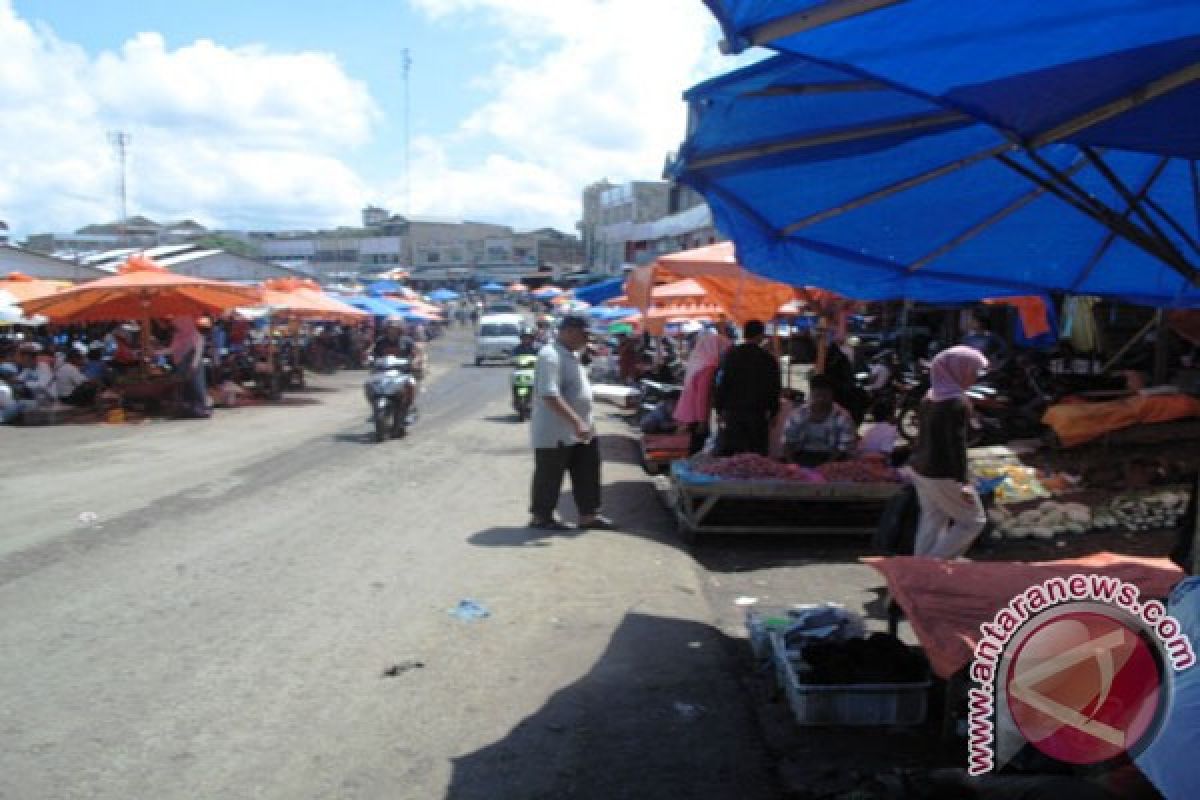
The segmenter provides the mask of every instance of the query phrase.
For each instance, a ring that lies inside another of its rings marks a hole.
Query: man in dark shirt
[[[721,431],[718,438],[718,452],[724,456],[747,452],[767,455],[770,425],[779,410],[781,387],[780,368],[774,357],[763,349],[762,344],[765,329],[762,321],[752,320],[745,325],[743,343],[731,349],[727,354],[719,371],[713,404],[721,422]]]
[[[535,339],[535,333],[533,329],[526,327],[521,329],[519,343],[513,352],[514,356],[528,355],[537,356],[540,348]]]
[[[411,360],[415,358],[416,352],[416,345],[414,339],[406,333],[405,327],[402,321],[389,320],[387,324],[383,335],[377,339],[373,349],[373,357],[378,358],[386,356],[393,356]]]

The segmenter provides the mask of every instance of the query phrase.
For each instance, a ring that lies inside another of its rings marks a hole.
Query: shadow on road
[[[302,407],[320,405],[321,401],[312,397],[298,397],[285,395],[279,399],[272,401],[266,401],[260,404],[266,407]]]
[[[550,545],[547,540],[555,538],[570,538],[586,533],[586,531],[572,530],[559,532],[543,530],[526,527],[494,527],[472,535],[469,539],[470,543],[478,546],[493,547],[544,547]]]
[[[375,436],[373,432],[363,432],[359,433],[342,433],[334,434],[332,438],[337,442],[363,444],[379,444],[376,440]]]
[[[484,417],[484,421],[501,424],[510,424],[514,425],[519,424],[523,424],[518,418],[516,413],[506,413],[508,414],[494,415],[488,415]]]
[[[777,796],[750,708],[733,673],[734,642],[710,626],[694,622],[633,613],[626,614],[599,660],[583,678],[554,694],[542,708],[518,724],[505,738],[455,760],[446,800],[524,800],[535,798],[670,800],[765,799]]]

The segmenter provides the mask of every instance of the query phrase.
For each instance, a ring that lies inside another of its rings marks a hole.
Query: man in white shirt
[[[572,492],[579,515],[579,528],[614,529],[614,523],[600,513],[601,502],[600,449],[595,435],[591,388],[586,371],[577,354],[585,349],[588,341],[588,323],[584,317],[569,315],[561,321],[557,340],[540,349],[535,370],[534,401],[530,427],[535,456],[535,467],[532,484],[531,527],[558,531],[570,529],[554,516],[565,473],[570,472]]]
[[[15,381],[18,373],[16,366],[10,363],[0,363],[0,423],[7,423],[12,421],[20,414],[21,406],[15,395],[12,385]]]
[[[74,406],[88,406],[94,401],[97,387],[95,383],[88,381],[82,370],[85,353],[73,345],[66,353],[66,359],[57,369],[54,374],[54,393],[61,403]]]

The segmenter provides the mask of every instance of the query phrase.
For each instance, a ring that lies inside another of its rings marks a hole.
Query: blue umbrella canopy
[[[600,282],[572,290],[574,296],[578,299],[593,305],[599,304],[617,297],[624,293],[625,278],[621,277]]]
[[[436,302],[443,302],[458,299],[460,295],[458,293],[451,290],[442,288],[433,291],[427,296],[432,300]]]
[[[397,313],[396,308],[391,304],[380,298],[361,295],[353,296],[338,296],[338,299],[356,308],[366,311],[376,317],[388,317]]]
[[[399,291],[404,287],[400,283],[390,280],[381,280],[369,284],[366,288],[368,292],[375,294],[381,294],[394,293]]]
[[[1159,306],[1200,306],[1197,278],[1200,177],[1192,160],[1200,154],[1200,5],[1136,0],[1078,4],[1024,0],[993,4],[916,0],[894,3],[709,0],[724,28],[730,49],[765,43],[783,54],[695,87],[686,94],[693,122],[672,173],[706,195],[720,228],[736,242],[740,261],[752,271],[787,283],[815,285],[863,299],[902,297],[945,302],[1048,291],[1103,295]],[[839,17],[853,5],[858,15]]]
[[[486,284],[481,287],[481,291],[488,293],[503,293],[507,291],[505,287],[497,283],[492,282]]]

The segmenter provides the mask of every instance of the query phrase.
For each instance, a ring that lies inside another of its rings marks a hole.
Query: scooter
[[[417,383],[413,376],[410,360],[391,356],[385,356],[373,360],[370,373],[364,386],[366,398],[371,408],[376,440],[381,443],[390,437],[401,438],[406,435],[408,426],[416,420],[415,404]]]
[[[526,354],[516,356],[514,360],[515,366],[511,376],[512,395],[513,407],[518,416],[519,421],[526,421],[531,415],[534,384],[535,368],[537,356]]]

